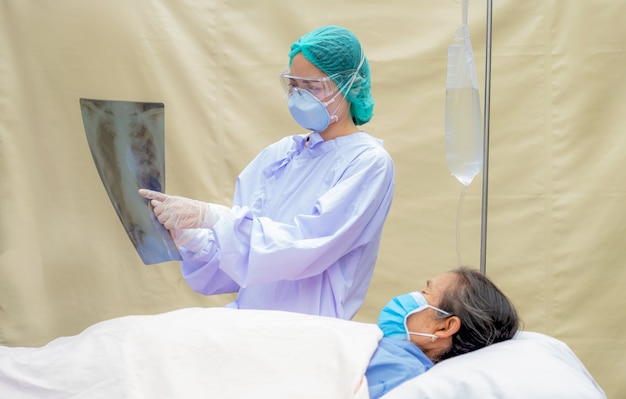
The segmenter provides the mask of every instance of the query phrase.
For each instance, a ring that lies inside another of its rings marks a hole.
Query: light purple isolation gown
[[[304,134],[286,137],[264,149],[243,171],[237,179],[232,212],[220,219],[213,229],[199,229],[193,240],[181,248],[183,276],[193,290],[208,295],[239,291],[237,299],[227,307],[281,310],[351,319],[363,303],[376,260],[384,222],[391,205],[394,189],[394,163],[380,141],[363,131],[324,142],[318,133],[310,133],[308,147]]]

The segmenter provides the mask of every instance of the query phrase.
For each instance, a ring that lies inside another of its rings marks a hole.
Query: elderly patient
[[[379,398],[402,383],[424,372],[440,361],[512,338],[518,329],[518,317],[512,304],[490,280],[475,270],[462,268],[436,276],[428,281],[423,290],[395,297],[382,310],[377,325],[333,318],[278,311],[218,308],[188,308],[156,315],[128,316],[100,322],[75,336],[61,337],[40,348],[0,346],[0,396],[14,398],[45,398],[192,397],[213,397],[238,399],[242,397],[309,398],[331,397],[362,398],[368,393],[371,399]],[[241,384],[242,375],[247,376],[247,384]],[[363,384],[363,369],[368,385]]]
[[[378,398],[403,382],[425,372],[436,363],[452,357],[473,351],[495,343],[511,339],[517,332],[520,322],[514,306],[492,281],[478,271],[467,268],[460,268],[431,278],[420,292],[413,292],[393,298],[382,310],[379,317],[378,324],[384,335],[372,357],[366,372],[371,399]]]

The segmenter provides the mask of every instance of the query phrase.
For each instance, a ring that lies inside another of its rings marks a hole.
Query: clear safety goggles
[[[347,71],[325,77],[316,78],[291,75],[289,69],[279,75],[280,82],[286,94],[291,94],[292,89],[296,88],[307,91],[317,98],[321,100],[331,96],[337,92],[338,88],[333,79],[343,75],[354,73],[356,71]]]

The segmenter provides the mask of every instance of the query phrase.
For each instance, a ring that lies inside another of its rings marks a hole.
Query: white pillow
[[[517,398],[550,399],[566,398],[589,399],[606,399],[606,395],[576,356],[565,343],[543,334],[532,332],[520,332],[513,340],[500,343],[467,354],[443,361],[425,373],[404,383],[384,396],[383,399],[418,399],[422,398],[453,399]]]

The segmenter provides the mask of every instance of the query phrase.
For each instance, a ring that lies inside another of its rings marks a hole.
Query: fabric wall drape
[[[104,2],[61,0],[47,2],[0,0],[0,345],[39,346],[58,336],[75,334],[95,322],[123,315],[157,313],[189,306],[221,306],[233,296],[204,297],[188,289],[175,262],[144,266],[125,233],[98,177],[84,134],[78,101],[80,97],[165,102],[166,192],[228,205],[238,172],[267,144],[301,130],[291,119],[276,75],[287,67],[289,45],[302,34],[325,23],[348,26],[360,38],[371,63],[375,116],[363,129],[384,140],[397,165],[396,196],[384,232],[379,259],[367,299],[356,320],[373,321],[390,296],[420,288],[426,279],[457,266],[456,222],[461,185],[447,172],[444,137],[444,110],[447,49],[461,20],[461,2],[416,0],[291,2],[240,0],[111,0]],[[542,332],[565,341],[578,355],[610,397],[626,397],[626,385],[622,377],[626,364],[623,311],[626,306],[626,248],[622,243],[626,234],[626,130],[626,26],[619,20],[626,12],[626,1],[503,0],[494,2],[492,58],[487,272],[518,306],[527,330]],[[480,266],[481,175],[468,188],[462,208],[460,237],[463,264]],[[486,23],[486,1],[470,1],[469,26],[483,96]]]

